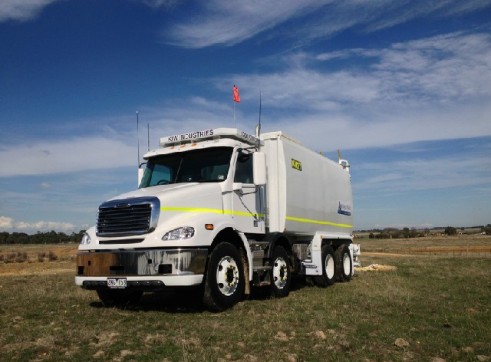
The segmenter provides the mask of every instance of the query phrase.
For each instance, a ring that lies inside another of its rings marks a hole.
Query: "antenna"
[[[259,150],[260,143],[260,139],[259,141],[261,130],[261,122],[262,104],[262,93],[260,88],[259,110],[259,113],[258,124],[256,127],[256,138],[258,139],[258,143],[257,147]]]
[[[137,158],[138,156],[137,163],[137,167],[139,170],[140,166],[140,152],[139,135],[139,112],[137,109],[136,113],[137,129]]]
[[[259,110],[258,127],[259,125],[258,129],[259,133],[258,136],[260,136],[261,126],[261,122],[262,106],[262,92],[260,88],[260,95],[259,106]]]
[[[150,151],[150,132],[149,123],[147,123],[147,151]]]

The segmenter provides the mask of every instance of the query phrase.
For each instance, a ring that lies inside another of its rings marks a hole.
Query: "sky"
[[[0,231],[33,233],[46,231],[77,232],[94,225],[99,203],[137,187],[138,143],[141,153],[158,146],[159,137],[217,127],[237,127],[252,134],[258,121],[260,97],[262,132],[282,130],[308,147],[336,160],[338,148],[351,165],[356,230],[391,227],[429,228],[485,225],[491,223],[491,0],[397,0],[302,0],[206,0],[1,0],[0,5]],[[233,105],[232,85],[239,86],[241,102]],[[140,129],[135,126],[137,110]]]

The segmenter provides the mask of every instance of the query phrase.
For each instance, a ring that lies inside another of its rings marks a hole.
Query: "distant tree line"
[[[0,245],[3,244],[57,244],[71,242],[77,242],[81,240],[84,230],[82,230],[77,233],[73,232],[69,235],[62,232],[57,232],[53,231],[47,232],[39,232],[35,234],[30,235],[25,233],[19,232],[7,233],[9,232],[0,232]]]
[[[487,235],[491,235],[491,224],[487,224],[486,226],[482,228],[482,232],[483,232]]]
[[[394,228],[388,228],[381,230],[376,229],[369,233],[369,238],[372,239],[410,238],[423,237],[430,235],[432,232],[428,229],[420,230],[414,229],[410,229],[406,227],[401,230]],[[445,235],[456,235],[459,233],[459,229],[455,228],[456,227],[446,226],[448,227],[442,228]],[[491,235],[491,224],[486,224],[488,225],[479,227],[482,233],[487,235]],[[465,228],[460,228],[461,232],[464,232]]]
[[[410,229],[406,227],[401,230],[393,228],[388,228],[381,230],[375,230],[369,234],[369,239],[374,239],[409,238],[422,237],[426,236],[430,233],[429,229],[422,230]]]

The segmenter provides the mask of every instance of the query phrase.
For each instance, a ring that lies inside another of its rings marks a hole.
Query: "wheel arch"
[[[215,248],[218,243],[223,242],[228,242],[233,245],[239,249],[245,247],[243,242],[238,232],[231,227],[226,227],[217,233],[210,247],[210,252]]]
[[[273,252],[273,251],[276,246],[282,246],[286,251],[290,258],[290,260],[293,254],[292,246],[292,242],[290,240],[286,235],[277,233],[279,234],[274,234],[269,237],[267,241],[269,242],[269,245],[266,252],[266,256],[271,259]]]
[[[338,238],[336,239],[330,238],[326,239],[324,239],[322,240],[322,244],[327,243],[335,250],[344,245],[348,246],[353,242],[352,239],[344,238],[340,239]]]

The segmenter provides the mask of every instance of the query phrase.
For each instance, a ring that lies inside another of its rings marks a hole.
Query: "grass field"
[[[451,361],[491,361],[491,252],[482,251],[491,245],[491,237],[457,237],[438,239],[362,241],[362,265],[391,266],[373,271],[359,271],[352,281],[322,289],[297,281],[289,297],[284,299],[250,299],[240,303],[231,310],[218,314],[203,311],[191,294],[145,294],[138,305],[128,309],[104,308],[94,292],[84,291],[74,285],[75,266],[73,261],[76,245],[54,246],[0,246],[0,254],[27,252],[29,261],[20,263],[0,263],[0,348],[2,360],[39,361],[252,361]],[[58,256],[57,260],[40,262],[37,257],[41,251],[51,251]],[[417,252],[422,248],[433,248],[429,253]],[[455,254],[457,249],[466,250],[465,254]]]

